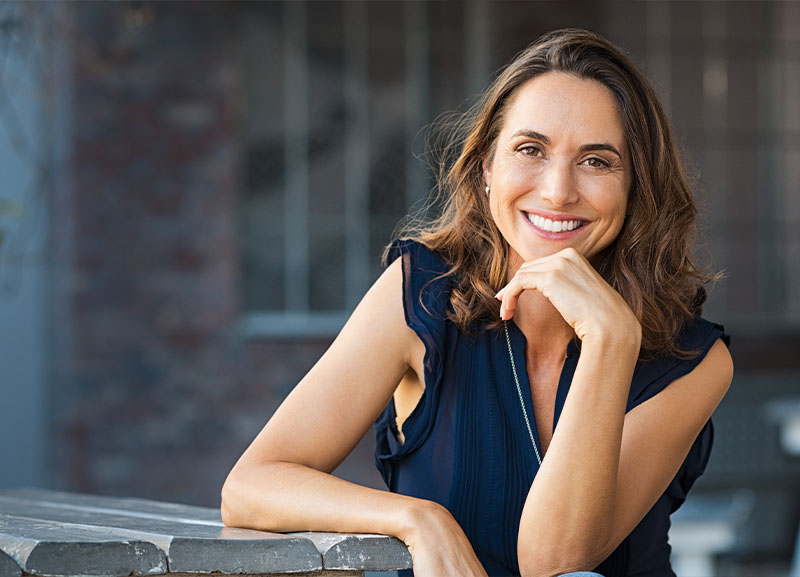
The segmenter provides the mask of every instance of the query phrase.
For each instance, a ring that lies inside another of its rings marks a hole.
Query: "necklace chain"
[[[530,422],[524,402],[521,385],[517,373],[509,333],[507,322],[504,320],[504,329],[512,371],[518,394],[525,422],[533,447],[538,464],[541,465],[542,461],[534,436]]]

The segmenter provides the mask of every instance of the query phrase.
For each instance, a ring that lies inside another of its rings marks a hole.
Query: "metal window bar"
[[[465,66],[466,89],[470,95],[480,93],[486,84],[489,70],[489,8],[487,0],[468,0],[466,17],[465,52],[467,56]]]
[[[700,153],[703,159],[702,170],[706,200],[706,206],[714,206],[713,216],[714,222],[706,223],[710,226],[716,226],[724,230],[729,217],[728,202],[725,185],[730,158],[726,148],[715,143],[717,141],[728,142],[727,120],[728,108],[728,55],[725,45],[727,26],[724,4],[711,4],[703,5],[703,98],[703,149]],[[728,252],[728,243],[718,242],[714,244],[712,255],[715,262],[727,262]],[[724,306],[728,298],[727,285],[724,283],[714,289],[713,300]]]
[[[284,150],[284,160],[286,179],[284,192],[285,196],[284,212],[285,222],[285,306],[288,313],[307,313],[309,300],[309,227],[308,219],[309,165],[309,152],[308,62],[306,10],[305,0],[285,4],[285,57],[284,100],[285,105]]]
[[[781,192],[784,188],[779,153],[779,133],[784,115],[782,98],[783,88],[780,66],[783,59],[779,36],[774,33],[778,26],[778,10],[773,6],[765,4],[760,7],[762,14],[762,27],[757,70],[757,101],[756,116],[760,134],[758,158],[759,206],[758,252],[759,264],[759,292],[758,312],[770,318],[780,318],[786,309],[786,295],[784,289],[785,272],[783,267],[785,242],[787,237],[783,228],[783,220],[781,216]]]
[[[345,34],[345,66],[346,84],[345,97],[347,116],[344,177],[345,195],[345,265],[346,269],[345,284],[345,301],[347,309],[352,309],[360,299],[369,282],[370,271],[369,260],[370,217],[369,210],[369,102],[367,56],[368,52],[368,39],[367,4],[360,2],[345,2],[343,6]]]
[[[424,149],[424,144],[416,141],[422,133],[423,126],[429,117],[430,99],[430,68],[428,55],[430,48],[428,21],[428,4],[423,2],[410,2],[405,5],[405,61],[406,109],[406,129],[405,202],[408,211],[417,209],[419,201],[424,198],[428,187],[428,183],[424,158],[416,158],[415,151]]]
[[[647,65],[653,79],[657,81],[662,104],[666,113],[670,116],[672,88],[672,65],[670,40],[671,36],[671,16],[669,3],[655,2],[647,2],[646,7],[647,47]]]

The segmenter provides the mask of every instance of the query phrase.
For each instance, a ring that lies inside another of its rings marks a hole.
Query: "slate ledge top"
[[[311,573],[326,571],[388,571],[411,568],[411,558],[404,544],[395,538],[381,535],[325,533],[295,533],[281,534],[224,527],[218,509],[199,507],[134,498],[119,498],[67,493],[37,489],[0,489],[0,577],[18,577],[23,574],[59,577],[90,575],[116,577],[178,573],[262,574]]]

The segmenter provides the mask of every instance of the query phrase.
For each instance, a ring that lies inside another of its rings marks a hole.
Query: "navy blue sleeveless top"
[[[517,540],[522,509],[538,466],[524,419],[511,369],[504,330],[487,330],[473,336],[463,334],[454,323],[445,320],[453,278],[440,276],[448,270],[447,264],[421,244],[411,241],[395,241],[390,250],[389,262],[402,257],[405,319],[425,345],[424,368],[425,390],[417,406],[403,424],[404,444],[398,442],[395,409],[392,401],[375,422],[377,467],[391,491],[438,502],[451,512],[464,531],[489,576],[518,576]],[[687,492],[706,467],[713,439],[713,429],[710,420],[700,433],[675,478],[647,515],[611,556],[595,570],[607,577],[637,576],[674,577],[669,561],[670,547],[668,543],[669,515],[684,502]],[[701,352],[692,360],[663,359],[636,365],[626,410],[639,405],[697,366],[718,337],[729,342],[721,327],[698,317],[681,333],[681,346]],[[579,346],[573,341],[569,346],[557,389],[554,429],[561,413],[579,356]],[[526,341],[521,331],[510,321],[508,325],[514,357],[525,360]],[[528,415],[534,415],[525,361],[516,363]],[[533,417],[530,421],[537,444],[541,446]]]

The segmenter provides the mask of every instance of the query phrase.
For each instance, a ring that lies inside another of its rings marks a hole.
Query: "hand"
[[[536,290],[548,299],[572,328],[581,340],[591,335],[641,335],[641,326],[633,312],[624,300],[600,275],[582,255],[572,248],[567,248],[552,255],[524,263],[509,282],[496,296],[501,302],[500,315],[502,319],[507,320],[513,317],[520,295],[526,290]]]
[[[426,502],[426,506],[411,513],[411,527],[402,538],[407,546],[412,557],[415,577],[488,577],[486,572],[477,558],[471,545],[460,526],[445,508],[431,502]]]

